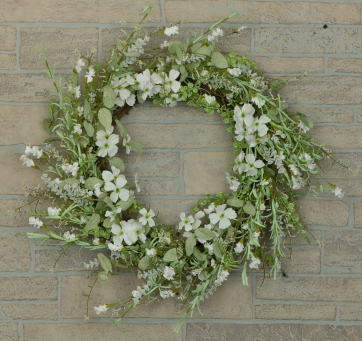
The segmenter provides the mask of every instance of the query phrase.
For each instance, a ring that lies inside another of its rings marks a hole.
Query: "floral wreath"
[[[178,34],[179,26],[172,25],[136,38],[142,30],[140,25],[150,12],[153,6],[147,5],[143,19],[129,35],[121,28],[127,39],[119,40],[104,65],[92,64],[92,54],[87,57],[80,55],[66,97],[62,84],[56,80],[43,52],[48,74],[53,81],[59,101],[51,100],[48,105],[49,118],[44,119],[43,126],[52,136],[46,139],[44,148],[28,146],[20,159],[26,166],[41,170],[46,189],[28,190],[34,201],[49,199],[54,203],[43,212],[30,212],[29,224],[45,230],[46,234],[28,233],[29,238],[52,239],[64,246],[62,254],[73,244],[92,250],[99,250],[98,258],[84,265],[98,275],[95,282],[105,283],[114,275],[122,273],[122,268],[131,268],[144,284],[134,289],[129,297],[114,303],[109,302],[94,308],[98,315],[112,307],[113,317],[126,310],[115,322],[120,322],[127,312],[141,303],[177,295],[188,308],[175,328],[179,329],[188,314],[199,308],[199,304],[226,280],[231,270],[240,269],[243,284],[248,285],[247,268],[256,269],[263,265],[274,278],[282,271],[280,259],[284,257],[286,239],[294,230],[310,242],[308,231],[299,214],[296,199],[303,194],[302,188],[308,185],[315,196],[331,191],[341,198],[344,194],[341,189],[328,182],[325,188],[315,176],[321,169],[319,161],[326,157],[331,159],[331,151],[315,143],[307,132],[313,125],[312,120],[299,112],[286,113],[287,103],[281,100],[278,90],[284,85],[278,81],[269,82],[247,56],[237,56],[235,52],[225,55],[215,50],[215,42],[225,36],[220,24],[238,15],[233,14],[215,24],[191,42],[166,41],[146,53],[145,46],[155,34],[170,36]],[[178,226],[170,226],[161,221],[153,210],[137,203],[135,193],[141,191],[137,174],[131,182],[122,173],[125,169],[123,161],[116,154],[124,146],[127,152],[142,152],[141,146],[130,138],[119,119],[137,104],[151,98],[155,104],[172,107],[182,100],[211,114],[216,112],[223,117],[233,138],[234,154],[233,173],[225,177],[233,194],[208,195],[197,203],[190,214],[181,213]],[[64,151],[56,150],[51,142],[59,142]],[[84,79],[84,92],[78,84],[78,77]],[[228,34],[242,34],[244,26]],[[49,220],[54,226],[47,226],[43,220]],[[86,310],[89,317],[89,293]],[[111,257],[104,255],[111,250]]]

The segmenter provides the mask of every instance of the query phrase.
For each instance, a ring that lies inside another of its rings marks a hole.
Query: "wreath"
[[[92,63],[92,54],[86,57],[80,54],[68,89],[55,81],[54,71],[49,65],[43,51],[48,74],[53,81],[58,99],[48,102],[49,118],[44,119],[43,126],[52,136],[46,139],[44,147],[28,146],[20,159],[26,166],[41,170],[46,189],[27,189],[35,202],[52,199],[52,205],[47,210],[30,212],[29,224],[44,230],[44,233],[28,233],[29,238],[52,239],[63,245],[63,254],[73,243],[89,250],[99,250],[98,259],[85,265],[98,275],[96,281],[104,284],[112,277],[130,268],[144,285],[135,287],[129,297],[93,308],[99,315],[111,308],[118,324],[128,311],[142,303],[177,296],[188,308],[175,328],[179,329],[187,315],[191,313],[225,281],[232,270],[240,269],[243,284],[248,285],[247,270],[262,267],[274,278],[282,271],[280,259],[285,256],[286,240],[296,230],[310,243],[309,233],[300,216],[296,199],[303,194],[303,188],[308,186],[314,195],[323,195],[329,191],[341,198],[344,194],[341,189],[328,182],[324,186],[315,176],[321,170],[320,161],[324,158],[332,158],[331,150],[315,143],[307,132],[313,125],[312,120],[299,112],[286,113],[287,104],[278,93],[284,83],[267,80],[253,62],[233,52],[225,55],[215,50],[215,43],[226,35],[242,34],[244,26],[225,34],[220,24],[238,15],[233,14],[215,24],[191,42],[167,41],[146,52],[145,47],[153,35],[170,36],[178,34],[179,25],[169,25],[149,34],[139,26],[150,12],[152,5],[146,5],[144,18],[129,35],[122,29],[125,40],[118,39],[115,47],[103,65]],[[140,191],[140,182],[136,174],[133,180],[123,176],[125,165],[116,152],[125,147],[127,153],[142,153],[142,147],[130,137],[119,120],[135,105],[149,99],[161,106],[172,107],[185,100],[189,106],[201,108],[210,114],[221,114],[233,138],[235,160],[232,164],[233,173],[225,175],[232,194],[208,195],[197,203],[190,214],[181,213],[178,226],[170,226],[161,221],[154,211],[137,202],[136,193]],[[79,79],[84,80],[84,91],[78,84]],[[54,142],[63,149],[55,149]],[[89,299],[88,295],[87,316],[89,311]]]

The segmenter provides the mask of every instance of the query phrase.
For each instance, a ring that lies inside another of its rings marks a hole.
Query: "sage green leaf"
[[[196,239],[194,235],[192,233],[186,240],[185,245],[186,255],[189,256],[193,253],[193,249],[196,244]]]
[[[256,210],[253,204],[249,201],[247,201],[247,202],[243,207],[244,212],[252,216],[254,216],[256,214]]]
[[[75,178],[69,178],[64,180],[59,184],[59,188],[62,189],[63,189],[65,185],[72,185],[76,183],[77,184],[79,184],[79,180],[78,180]]]
[[[79,136],[77,139],[78,143],[83,147],[85,147],[90,142],[88,138],[84,136]]]
[[[149,260],[148,256],[144,256],[146,257],[141,258],[139,262],[138,263],[138,267],[142,270],[147,270],[149,267]]]
[[[288,107],[288,103],[286,102],[280,102],[280,109],[283,110],[287,108]]]
[[[112,108],[115,104],[115,95],[114,90],[108,85],[103,88],[103,101],[104,105],[108,108]]]
[[[86,132],[89,137],[93,137],[94,133],[94,129],[91,123],[90,123],[86,121],[84,121],[83,124],[84,127]]]
[[[220,69],[226,68],[228,67],[228,63],[225,57],[219,52],[216,51],[212,53],[211,58],[212,63],[218,68],[222,68]]]
[[[107,196],[102,199],[107,205],[108,206],[113,210],[115,210],[115,205],[114,207],[113,202],[110,198],[110,197]]]
[[[222,253],[219,241],[214,241],[212,245],[213,245],[213,250],[215,255],[217,259],[221,259],[222,257]]]
[[[200,276],[198,276],[200,280],[205,280],[208,276],[208,272],[204,270],[198,275]]]
[[[116,46],[116,48],[120,51],[122,51],[127,44],[128,43],[124,40],[117,39]]]
[[[123,211],[124,210],[125,210],[129,208],[133,203],[134,198],[131,195],[127,201],[123,201],[121,200],[117,203],[117,207],[121,207]]]
[[[98,117],[99,121],[103,126],[103,127],[107,129],[111,127],[112,121],[112,116],[111,112],[107,109],[105,108],[101,108],[98,113]]]
[[[201,44],[203,43],[196,43],[191,47],[191,51],[195,54],[203,55],[208,56],[210,56],[213,50],[213,45],[208,45],[210,46],[204,45]]]
[[[88,221],[84,228],[86,231],[90,230],[94,228],[99,225],[100,219],[100,215],[95,213],[93,213],[91,217]]]
[[[85,181],[85,185],[84,183],[86,189],[94,191],[94,186],[98,184],[101,186],[103,185],[104,181],[96,177],[92,177],[90,178],[89,178]]]
[[[45,140],[44,143],[44,144],[49,143],[56,141],[60,141],[61,139],[60,137],[56,136],[52,137],[50,137]]]
[[[98,273],[98,282],[101,284],[106,284],[110,279],[110,274],[106,273],[108,272],[103,271],[103,272]]]
[[[301,120],[303,124],[304,123],[307,127],[312,128],[313,128],[314,124],[313,120],[310,118],[306,116],[301,116],[300,118],[300,122]]]
[[[115,121],[117,126],[119,130],[119,132],[123,139],[124,138],[127,136],[127,133],[124,127],[119,120],[117,120]]]
[[[274,81],[270,83],[270,89],[273,91],[277,91],[283,88],[283,84],[278,81]]]
[[[123,160],[118,157],[113,157],[109,159],[109,164],[114,167],[115,167],[121,171],[122,173],[125,169],[125,166]]]
[[[127,52],[129,51],[122,51],[123,54],[128,57],[137,57],[140,55],[136,52],[132,51]]]
[[[193,249],[193,254],[198,260],[203,262],[204,261],[206,260],[206,255],[203,253],[195,246]]]
[[[137,99],[138,103],[144,103],[145,101],[142,97],[143,92],[141,91],[137,91]]]
[[[227,204],[230,206],[236,207],[238,208],[243,206],[244,202],[243,200],[236,198],[231,198],[227,200]]]
[[[143,151],[143,150],[140,144],[135,141],[132,140],[128,143],[130,143],[131,150],[132,150],[138,153],[142,153]]]
[[[182,255],[182,251],[179,249],[174,248],[169,250],[164,254],[163,261],[168,262],[172,262],[178,260]]]
[[[111,218],[110,217],[106,218],[103,222],[103,226],[106,228],[111,228],[113,223],[111,222]]]
[[[91,108],[90,104],[86,99],[84,102],[84,116],[87,120],[90,116],[91,112]]]
[[[195,230],[195,234],[198,238],[202,239],[207,240],[213,239],[215,237],[215,233],[212,231],[206,228],[199,228]]]
[[[54,121],[51,119],[46,118],[46,119],[43,120],[43,126],[46,131],[50,134],[52,133],[52,126]]]
[[[47,108],[49,117],[54,120],[58,117],[59,112],[59,108],[56,101],[53,99],[51,99],[48,103]]]
[[[105,271],[109,271],[111,268],[112,267],[111,262],[103,253],[98,253],[98,258],[101,266]]]
[[[176,54],[177,58],[180,60],[184,59],[183,58],[182,50],[181,49],[179,45],[174,42],[170,42],[169,49],[170,53],[175,54]]]

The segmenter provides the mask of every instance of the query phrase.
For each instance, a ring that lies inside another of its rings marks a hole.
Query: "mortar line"
[[[18,331],[19,341],[23,341],[24,339],[24,329],[22,320],[18,321]]]
[[[165,8],[165,0],[160,0],[161,17],[161,26],[166,26]]]
[[[61,288],[62,276],[60,273],[58,276],[58,284],[57,293],[58,297],[57,302],[57,319],[58,321],[61,320]]]
[[[21,41],[20,32],[20,28],[15,28],[17,29],[16,40],[16,46],[14,51],[12,51],[16,53],[16,67],[14,71],[20,70],[20,47]],[[4,70],[3,69],[1,73],[3,73]]]

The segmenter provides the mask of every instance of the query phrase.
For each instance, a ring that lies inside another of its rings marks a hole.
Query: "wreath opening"
[[[41,170],[45,189],[27,189],[35,202],[52,199],[52,204],[47,210],[30,212],[29,224],[42,229],[44,233],[28,233],[29,238],[38,238],[41,242],[51,238],[63,246],[63,255],[71,245],[78,245],[87,250],[99,250],[98,259],[86,265],[97,277],[91,289],[97,282],[104,284],[125,269],[131,269],[145,284],[136,287],[128,297],[93,308],[98,315],[111,309],[117,324],[132,309],[143,303],[177,296],[186,308],[174,330],[179,330],[185,318],[190,314],[225,281],[232,270],[240,269],[243,284],[248,285],[247,269],[267,268],[269,276],[277,277],[282,272],[280,259],[284,257],[288,239],[294,231],[300,234],[310,243],[310,235],[298,211],[297,199],[307,186],[316,196],[331,192],[341,198],[345,192],[327,181],[324,186],[316,176],[321,170],[320,161],[325,158],[333,158],[329,149],[315,143],[307,132],[313,125],[313,120],[299,112],[286,113],[287,104],[277,92],[284,86],[280,81],[268,81],[253,62],[233,52],[225,55],[216,50],[215,42],[225,36],[221,24],[238,15],[235,13],[215,24],[191,42],[165,41],[149,51],[144,49],[153,35],[172,36],[178,34],[179,25],[171,25],[150,33],[142,30],[140,25],[150,12],[152,5],[146,5],[144,18],[129,35],[121,29],[126,36],[126,40],[118,39],[115,47],[103,65],[92,63],[92,56],[80,56],[65,96],[64,85],[56,83],[53,70],[44,56],[48,74],[53,81],[58,99],[48,102],[48,118],[43,121],[44,127],[52,136],[45,140],[43,148],[27,146],[21,160],[26,166]],[[127,132],[120,120],[135,105],[151,99],[158,105],[172,107],[185,100],[188,106],[200,108],[210,114],[221,115],[233,139],[234,157],[231,174],[226,173],[226,180],[232,192],[207,195],[195,205],[190,213],[180,212],[180,220],[177,226],[170,226],[159,219],[155,211],[136,202],[141,183],[136,175],[131,179],[124,177],[125,165],[118,153],[122,147],[128,153],[142,153],[142,148]],[[233,29],[227,35],[242,33],[242,28]],[[88,296],[86,309],[89,320],[90,294]],[[84,81],[84,91],[80,89],[79,80]],[[100,264],[102,270],[93,269]],[[337,159],[333,161],[344,167]]]

